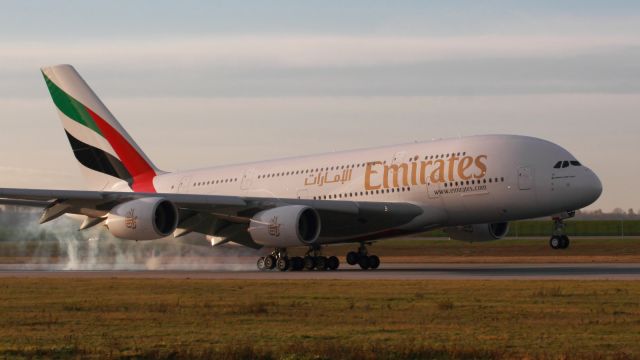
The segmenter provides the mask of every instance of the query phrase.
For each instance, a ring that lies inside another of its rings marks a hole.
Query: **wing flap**
[[[247,246],[256,247],[246,230],[251,218],[258,212],[277,207],[292,205],[303,205],[311,207],[318,211],[323,222],[322,227],[321,238],[343,241],[386,232],[404,226],[424,214],[424,209],[416,205],[408,203],[337,201],[295,199],[261,198],[212,195],[178,194],[57,190],[0,189],[0,203],[27,204],[35,204],[46,207],[40,222],[47,222],[66,214],[84,215],[93,218],[103,218],[115,206],[125,202],[147,197],[161,197],[175,204],[180,212],[180,223],[174,236],[179,237],[194,232],[214,236],[228,237],[231,241]]]

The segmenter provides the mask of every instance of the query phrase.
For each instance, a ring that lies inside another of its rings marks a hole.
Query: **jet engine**
[[[449,235],[451,239],[469,242],[484,242],[498,240],[504,238],[507,234],[509,230],[509,222],[501,222],[503,223],[483,224],[469,225],[446,228],[445,230]]]
[[[263,211],[255,215],[251,220],[249,229],[248,229],[253,241],[266,247],[283,248],[294,246],[301,246],[314,244],[317,240],[320,234],[321,226],[321,220],[318,212],[314,209],[307,206],[297,205],[291,205],[271,209]]]
[[[120,204],[113,208],[107,216],[106,225],[113,236],[128,240],[154,240],[163,238],[169,236],[176,230],[179,218],[178,211],[174,204],[162,198],[143,198]]]

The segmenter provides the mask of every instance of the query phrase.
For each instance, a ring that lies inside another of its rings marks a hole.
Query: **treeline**
[[[624,210],[620,208],[617,208],[610,212],[605,212],[599,209],[595,210],[581,210],[576,212],[576,219],[585,220],[640,220],[640,210],[637,211],[633,209]]]
[[[607,236],[611,237],[640,236],[640,220],[581,220],[574,219],[566,221],[565,232],[570,236]],[[531,220],[529,221],[521,221],[511,222],[509,232],[507,237],[546,237],[551,235],[555,226],[551,220]],[[443,230],[437,230],[423,234],[427,237],[448,237],[447,233]]]

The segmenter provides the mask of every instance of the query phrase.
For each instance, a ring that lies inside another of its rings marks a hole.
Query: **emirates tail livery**
[[[341,243],[359,244],[357,250],[347,254],[347,263],[366,269],[376,269],[380,264],[379,258],[368,254],[367,247],[375,240],[445,228],[451,238],[466,241],[492,241],[507,235],[509,221],[552,216],[556,225],[549,244],[555,249],[568,248],[569,240],[563,231],[563,220],[573,216],[576,210],[591,204],[601,196],[602,186],[597,176],[566,150],[554,143],[531,137],[504,135],[478,136],[367,149],[170,173],[158,170],[71,65],[44,67],[42,73],[75,156],[88,180],[90,191],[0,189],[0,203],[43,207],[42,224],[68,213],[85,216],[81,229],[104,224],[115,237],[132,240],[153,240],[172,236],[176,238],[192,233],[204,234],[213,246],[232,242],[248,247],[273,249],[272,254],[257,261],[260,270],[336,270],[339,266],[338,258],[321,256],[322,246]],[[306,257],[288,257],[287,248],[304,247],[309,249]]]

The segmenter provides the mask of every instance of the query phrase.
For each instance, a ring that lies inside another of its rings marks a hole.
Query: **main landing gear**
[[[569,237],[565,233],[565,226],[564,220],[575,216],[575,212],[568,212],[553,218],[554,224],[554,229],[553,234],[549,242],[551,248],[555,250],[566,249],[570,246],[570,241]]]
[[[267,271],[276,269],[279,271],[299,271],[306,270],[311,271],[315,270],[320,271],[325,271],[329,270],[333,271],[338,269],[340,265],[340,262],[338,258],[334,256],[329,257],[321,256],[319,249],[315,249],[311,248],[304,257],[288,257],[286,249],[277,249],[269,255],[258,259],[257,266],[260,271]]]
[[[380,260],[378,256],[374,255],[369,255],[365,244],[362,242],[357,252],[349,252],[347,255],[347,263],[350,265],[359,265],[362,270],[367,270],[371,269],[374,270],[379,268],[380,264]]]

